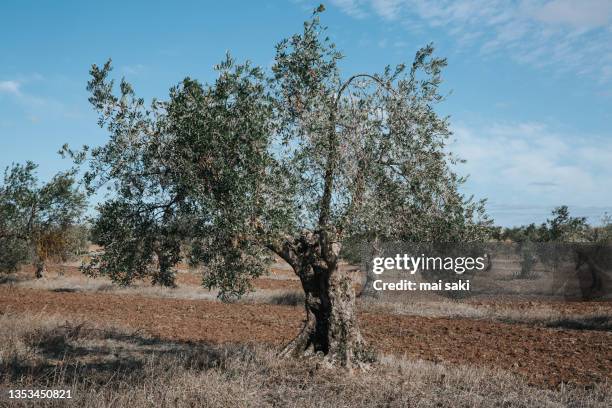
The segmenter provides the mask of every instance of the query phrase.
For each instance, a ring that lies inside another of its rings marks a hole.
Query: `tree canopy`
[[[438,91],[446,59],[434,57],[431,44],[419,50],[411,64],[385,68],[381,73],[342,76],[339,65],[342,55],[326,35],[317,11],[299,33],[278,43],[271,73],[228,56],[216,67],[218,78],[208,85],[188,77],[171,89],[168,100],[154,100],[149,106],[133,92],[132,86],[122,79],[115,95],[114,81],[110,78],[111,62],[92,68],[88,88],[92,105],[100,114],[99,124],[109,131],[109,141],[89,151],[91,164],[85,178],[91,191],[108,184],[113,192],[101,206],[94,229],[106,251],[90,264],[88,272],[106,274],[122,284],[149,274],[162,284],[172,284],[172,268],[187,243],[191,263],[206,265],[205,285],[218,287],[223,295],[239,295],[248,289],[248,279],[264,273],[271,249],[282,256],[283,247],[308,231],[323,233],[326,245],[339,244],[347,235],[376,233],[383,237],[416,240],[481,240],[486,234],[483,203],[468,200],[457,190],[463,180],[453,169],[460,160],[448,151],[449,121],[437,114],[434,106],[444,98]]]
[[[72,245],[70,238],[71,230],[82,216],[85,206],[85,195],[79,191],[72,171],[57,174],[46,184],[40,185],[35,173],[36,165],[30,161],[24,164],[14,164],[5,170],[3,181],[0,187],[0,270],[15,271],[20,264],[29,260],[37,264],[37,274],[42,274],[45,260],[52,257],[65,258]]]

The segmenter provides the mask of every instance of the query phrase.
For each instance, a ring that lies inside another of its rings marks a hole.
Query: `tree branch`
[[[299,258],[295,250],[294,246],[290,237],[286,236],[286,237],[281,238],[282,242],[269,242],[265,244],[266,247],[284,260],[293,268],[296,273],[299,268]]]
[[[331,203],[333,188],[334,174],[337,164],[337,147],[336,124],[336,116],[340,105],[340,101],[342,94],[355,79],[362,78],[366,78],[371,79],[386,90],[396,94],[396,93],[390,86],[374,75],[360,73],[352,76],[341,85],[336,95],[334,107],[330,114],[330,120],[328,132],[328,155],[324,179],[324,191],[321,201],[319,221],[319,226],[322,230],[326,230],[331,212]]]

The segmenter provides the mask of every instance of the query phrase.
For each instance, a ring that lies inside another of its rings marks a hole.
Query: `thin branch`
[[[341,97],[343,93],[353,81],[359,78],[367,78],[372,80],[386,90],[397,95],[397,93],[386,83],[379,78],[370,74],[360,73],[352,76],[341,85],[336,95],[334,108],[330,114],[330,120],[328,134],[329,149],[324,179],[324,187],[320,210],[319,222],[319,226],[322,230],[326,230],[331,211],[331,201],[332,197],[334,173],[337,165],[337,146],[336,123],[336,117],[339,107]]]

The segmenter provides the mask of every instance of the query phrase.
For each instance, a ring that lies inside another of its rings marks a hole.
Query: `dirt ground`
[[[300,289],[300,282],[296,279],[278,279],[262,277],[253,280],[252,282],[253,286],[259,289],[271,290],[288,289]],[[187,273],[178,273],[176,282],[178,286],[183,285],[196,286],[201,285],[202,281],[201,277],[195,274]]]
[[[504,369],[519,374],[535,385],[554,387],[562,382],[586,385],[612,381],[612,333],[607,331],[556,329],[523,324],[495,322],[486,320],[437,318],[364,312],[360,315],[362,331],[369,342],[379,352],[438,362],[474,365]],[[129,327],[163,339],[191,342],[203,341],[213,343],[262,343],[279,346],[290,340],[299,330],[303,317],[302,307],[261,304],[226,304],[212,301],[160,298],[133,295],[91,292],[62,292],[0,285],[0,313],[13,312],[27,312],[67,316]],[[267,288],[279,285],[295,287],[297,281],[273,279],[258,279],[255,286]],[[590,308],[591,303],[571,303],[572,309]]]

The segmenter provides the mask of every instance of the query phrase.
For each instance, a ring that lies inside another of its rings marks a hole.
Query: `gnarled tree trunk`
[[[330,361],[349,367],[371,361],[373,356],[366,346],[358,326],[355,305],[355,296],[352,280],[349,276],[338,269],[337,262],[339,246],[330,243],[324,233],[305,233],[297,240],[292,243],[286,243],[281,255],[293,268],[300,279],[305,295],[305,307],[306,317],[303,328],[295,339],[285,347],[281,354],[285,356],[297,356],[321,353]]]

